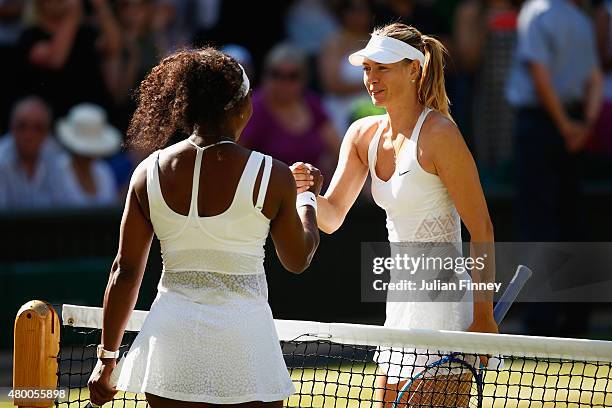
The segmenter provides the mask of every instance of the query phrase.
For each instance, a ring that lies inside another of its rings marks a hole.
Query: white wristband
[[[317,208],[317,201],[315,196],[314,193],[310,192],[311,191],[307,191],[298,194],[296,200],[296,208],[307,205],[312,206],[315,210],[316,212]]]

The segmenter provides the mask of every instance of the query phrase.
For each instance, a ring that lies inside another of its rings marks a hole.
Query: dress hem
[[[267,394],[251,394],[227,397],[219,397],[203,394],[188,394],[156,389],[145,386],[117,386],[117,390],[135,393],[149,393],[164,398],[180,401],[209,403],[214,404],[236,404],[256,401],[269,402],[285,400],[295,393],[295,389],[289,390],[283,393]]]

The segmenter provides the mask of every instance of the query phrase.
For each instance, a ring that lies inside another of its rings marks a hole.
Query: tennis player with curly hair
[[[89,382],[91,403],[102,404],[112,399],[117,390],[145,393],[152,408],[229,406],[242,407],[278,407],[295,391],[282,355],[271,311],[267,301],[267,287],[263,264],[265,240],[270,232],[281,262],[290,272],[299,273],[307,268],[319,243],[315,195],[320,192],[322,177],[313,172],[309,191],[296,197],[296,185],[290,170],[285,164],[235,144],[251,115],[252,109],[249,80],[241,66],[230,57],[212,48],[176,52],[169,56],[153,69],[140,86],[138,107],[132,119],[128,133],[131,145],[156,151],[137,167],[132,177],[120,229],[119,250],[112,267],[104,298],[102,342],[97,348],[100,361]],[[158,287],[158,294],[138,335],[123,360],[116,388],[110,382],[124,330],[136,301],[152,239],[155,234],[160,241],[164,268]],[[171,136],[179,132],[190,134],[189,138],[164,148]]]

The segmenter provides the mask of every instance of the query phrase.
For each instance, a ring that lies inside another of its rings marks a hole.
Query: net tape
[[[460,406],[547,407],[612,407],[612,342],[590,340],[407,329],[403,330],[364,325],[276,320],[276,325],[286,362],[297,391],[284,405],[294,407],[381,407],[383,399],[385,407],[425,406],[432,407]],[[62,312],[63,327],[59,374],[60,386],[71,388],[70,399],[56,406],[69,407],[85,406],[88,396],[86,385],[96,360],[95,347],[100,341],[100,328],[102,324],[102,308],[64,305]],[[427,356],[437,360],[450,357],[434,350],[455,350],[454,358],[422,372],[415,371],[422,381],[407,385],[405,373],[387,371],[389,383],[397,376],[393,384],[377,383],[381,366],[374,363],[375,354],[386,348],[402,348],[427,348]],[[452,360],[467,361],[483,354],[504,355],[505,368],[492,367],[474,373]],[[144,311],[133,311],[123,341],[121,351],[126,352],[148,314]],[[145,396],[120,392],[115,400],[104,406],[123,407],[146,407]]]

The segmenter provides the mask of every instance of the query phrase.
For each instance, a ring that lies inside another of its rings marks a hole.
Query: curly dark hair
[[[138,106],[130,122],[127,134],[127,145],[145,150],[154,150],[165,146],[170,138],[177,133],[190,134],[196,126],[205,128],[210,131],[219,129],[224,121],[240,104],[228,111],[224,109],[237,93],[242,83],[242,72],[238,63],[231,57],[211,47],[178,51],[165,58],[153,68],[140,85],[136,95]]]

